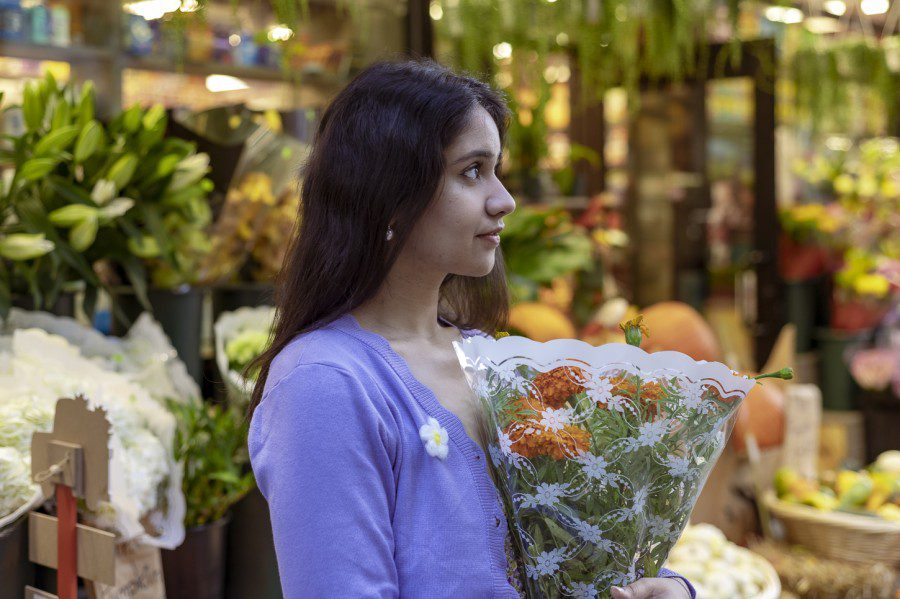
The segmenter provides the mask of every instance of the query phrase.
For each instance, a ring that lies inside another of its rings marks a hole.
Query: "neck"
[[[398,261],[377,293],[373,298],[352,311],[353,315],[363,327],[379,334],[391,341],[405,341],[413,339],[425,339],[437,342],[445,337],[444,329],[438,324],[438,307],[440,296],[440,286],[443,281],[444,276],[440,274],[429,275],[421,271],[417,272],[412,268],[406,268]]]

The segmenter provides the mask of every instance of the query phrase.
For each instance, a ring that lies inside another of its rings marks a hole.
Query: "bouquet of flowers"
[[[628,343],[597,346],[569,339],[538,343],[522,337],[489,338],[476,337],[454,344],[461,364],[484,410],[488,447],[497,483],[524,567],[528,597],[608,597],[609,587],[627,585],[638,578],[655,576],[681,533],[710,470],[724,447],[740,403],[757,381],[735,373],[720,363],[698,362],[678,352],[646,353],[637,346],[645,329],[638,318],[624,326]],[[788,369],[773,375],[760,375],[790,378]]]
[[[214,325],[216,363],[225,382],[230,401],[239,406],[244,406],[249,398],[258,373],[245,373],[247,367],[268,347],[275,311],[274,307],[267,306],[244,307],[234,311],[222,313]],[[251,377],[246,379],[245,374]]]

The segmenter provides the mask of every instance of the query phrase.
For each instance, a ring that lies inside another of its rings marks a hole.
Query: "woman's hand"
[[[613,599],[690,599],[691,596],[685,584],[677,578],[642,578],[624,588],[612,587],[611,591]]]

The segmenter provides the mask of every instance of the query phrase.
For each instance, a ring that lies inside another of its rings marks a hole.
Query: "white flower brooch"
[[[442,460],[446,458],[449,450],[449,436],[447,431],[434,417],[429,417],[428,422],[420,427],[419,432],[420,437],[425,445],[426,450],[429,455],[438,458]]]

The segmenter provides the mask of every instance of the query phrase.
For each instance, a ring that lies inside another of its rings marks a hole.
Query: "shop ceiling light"
[[[805,19],[804,25],[809,32],[819,34],[827,34],[840,32],[844,29],[840,21],[833,18],[821,16],[810,16]]]
[[[860,3],[860,8],[865,15],[877,15],[886,13],[889,9],[890,5],[889,0],[862,0]]]
[[[294,31],[286,25],[282,24],[278,24],[270,27],[267,34],[268,39],[272,42],[289,40],[294,35]]]
[[[177,11],[181,8],[182,4],[180,0],[142,0],[140,1],[127,3],[122,7],[128,12],[140,16],[148,20],[153,20],[161,18],[168,13]]]
[[[826,0],[823,6],[825,11],[833,15],[837,16],[841,16],[845,14],[847,9],[846,3],[842,0]]]
[[[213,93],[231,91],[237,91],[250,88],[243,80],[232,76],[213,74],[206,77],[206,86],[209,91]]]

